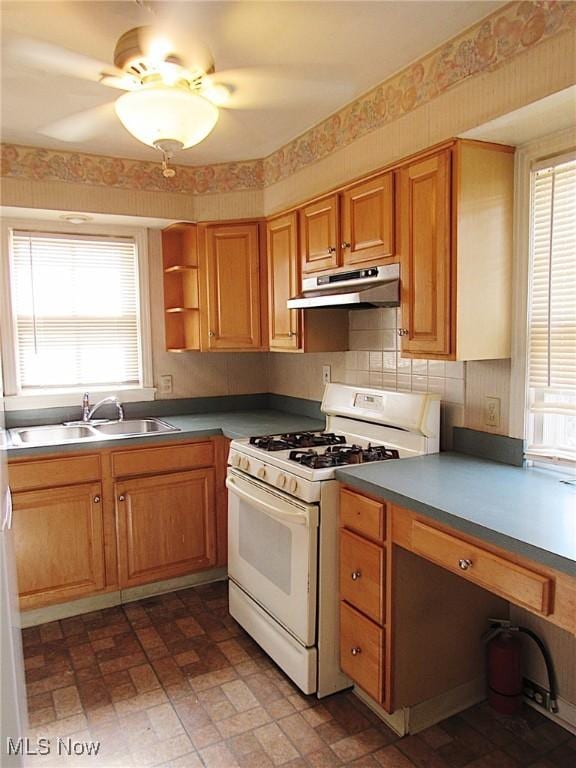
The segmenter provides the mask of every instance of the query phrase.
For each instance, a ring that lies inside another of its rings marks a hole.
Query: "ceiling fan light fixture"
[[[137,139],[145,144],[162,148],[160,143],[175,142],[167,146],[186,149],[199,143],[206,138],[215,126],[219,116],[218,108],[206,99],[183,86],[171,86],[163,84],[151,84],[140,89],[123,94],[115,103],[116,114],[126,129]]]

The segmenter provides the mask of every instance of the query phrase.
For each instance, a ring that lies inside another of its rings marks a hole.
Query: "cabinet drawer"
[[[99,455],[87,455],[63,458],[48,459],[37,461],[28,461],[9,464],[9,482],[12,492],[31,490],[43,488],[75,485],[99,480],[101,472]]]
[[[341,526],[358,532],[373,539],[381,540],[385,539],[385,505],[343,488],[340,493],[340,520]]]
[[[341,598],[351,604],[360,611],[380,624],[384,624],[384,605],[385,553],[383,548],[343,529],[340,534],[340,588]]]
[[[124,477],[182,470],[192,468],[210,466],[214,464],[214,450],[212,442],[201,442],[197,443],[145,449],[135,449],[112,453],[112,472],[115,477]]]
[[[354,682],[374,699],[379,702],[383,701],[384,639],[384,632],[381,628],[346,604],[340,603],[340,665],[342,669]]]
[[[516,604],[521,605],[545,615],[551,613],[552,579],[514,563],[457,537],[415,520],[412,524],[412,545],[413,551]]]

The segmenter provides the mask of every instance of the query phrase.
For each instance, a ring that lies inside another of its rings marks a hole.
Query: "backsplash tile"
[[[345,369],[343,379],[345,383],[361,386],[370,386],[406,392],[428,392],[440,395],[442,402],[441,412],[442,448],[449,449],[452,445],[452,428],[464,424],[465,383],[465,363],[402,358],[398,345],[399,309],[382,309],[354,310],[349,313],[350,352],[345,353],[344,360]]]

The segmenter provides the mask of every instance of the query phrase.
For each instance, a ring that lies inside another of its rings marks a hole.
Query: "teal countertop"
[[[263,409],[252,411],[241,411],[165,416],[160,417],[162,421],[179,428],[178,432],[166,433],[158,435],[137,436],[96,440],[81,440],[46,446],[16,446],[8,444],[7,448],[9,458],[37,456],[47,454],[76,452],[80,450],[96,450],[104,448],[114,448],[129,445],[144,445],[218,435],[222,435],[231,439],[270,434],[274,434],[297,431],[316,431],[324,428],[324,421],[276,410]]]
[[[555,471],[511,466],[456,453],[440,453],[428,456],[343,468],[336,471],[337,479],[348,486],[405,507],[453,528],[549,567],[576,577],[576,486],[560,482],[576,477]]]

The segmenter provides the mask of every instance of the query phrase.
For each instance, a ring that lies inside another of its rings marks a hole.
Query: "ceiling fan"
[[[148,25],[127,30],[118,40],[115,47],[112,67],[51,44],[27,38],[18,40],[18,54],[34,65],[91,80],[126,92],[114,101],[63,119],[41,129],[42,133],[66,141],[81,141],[95,134],[115,114],[126,129],[141,142],[157,149],[162,153],[163,176],[173,177],[176,171],[167,165],[175,151],[186,149],[199,143],[207,137],[217,123],[220,108],[228,103],[234,91],[234,85],[216,81],[212,76],[215,70],[212,55],[205,46],[198,44],[189,47],[185,56],[179,53],[170,39]]]

